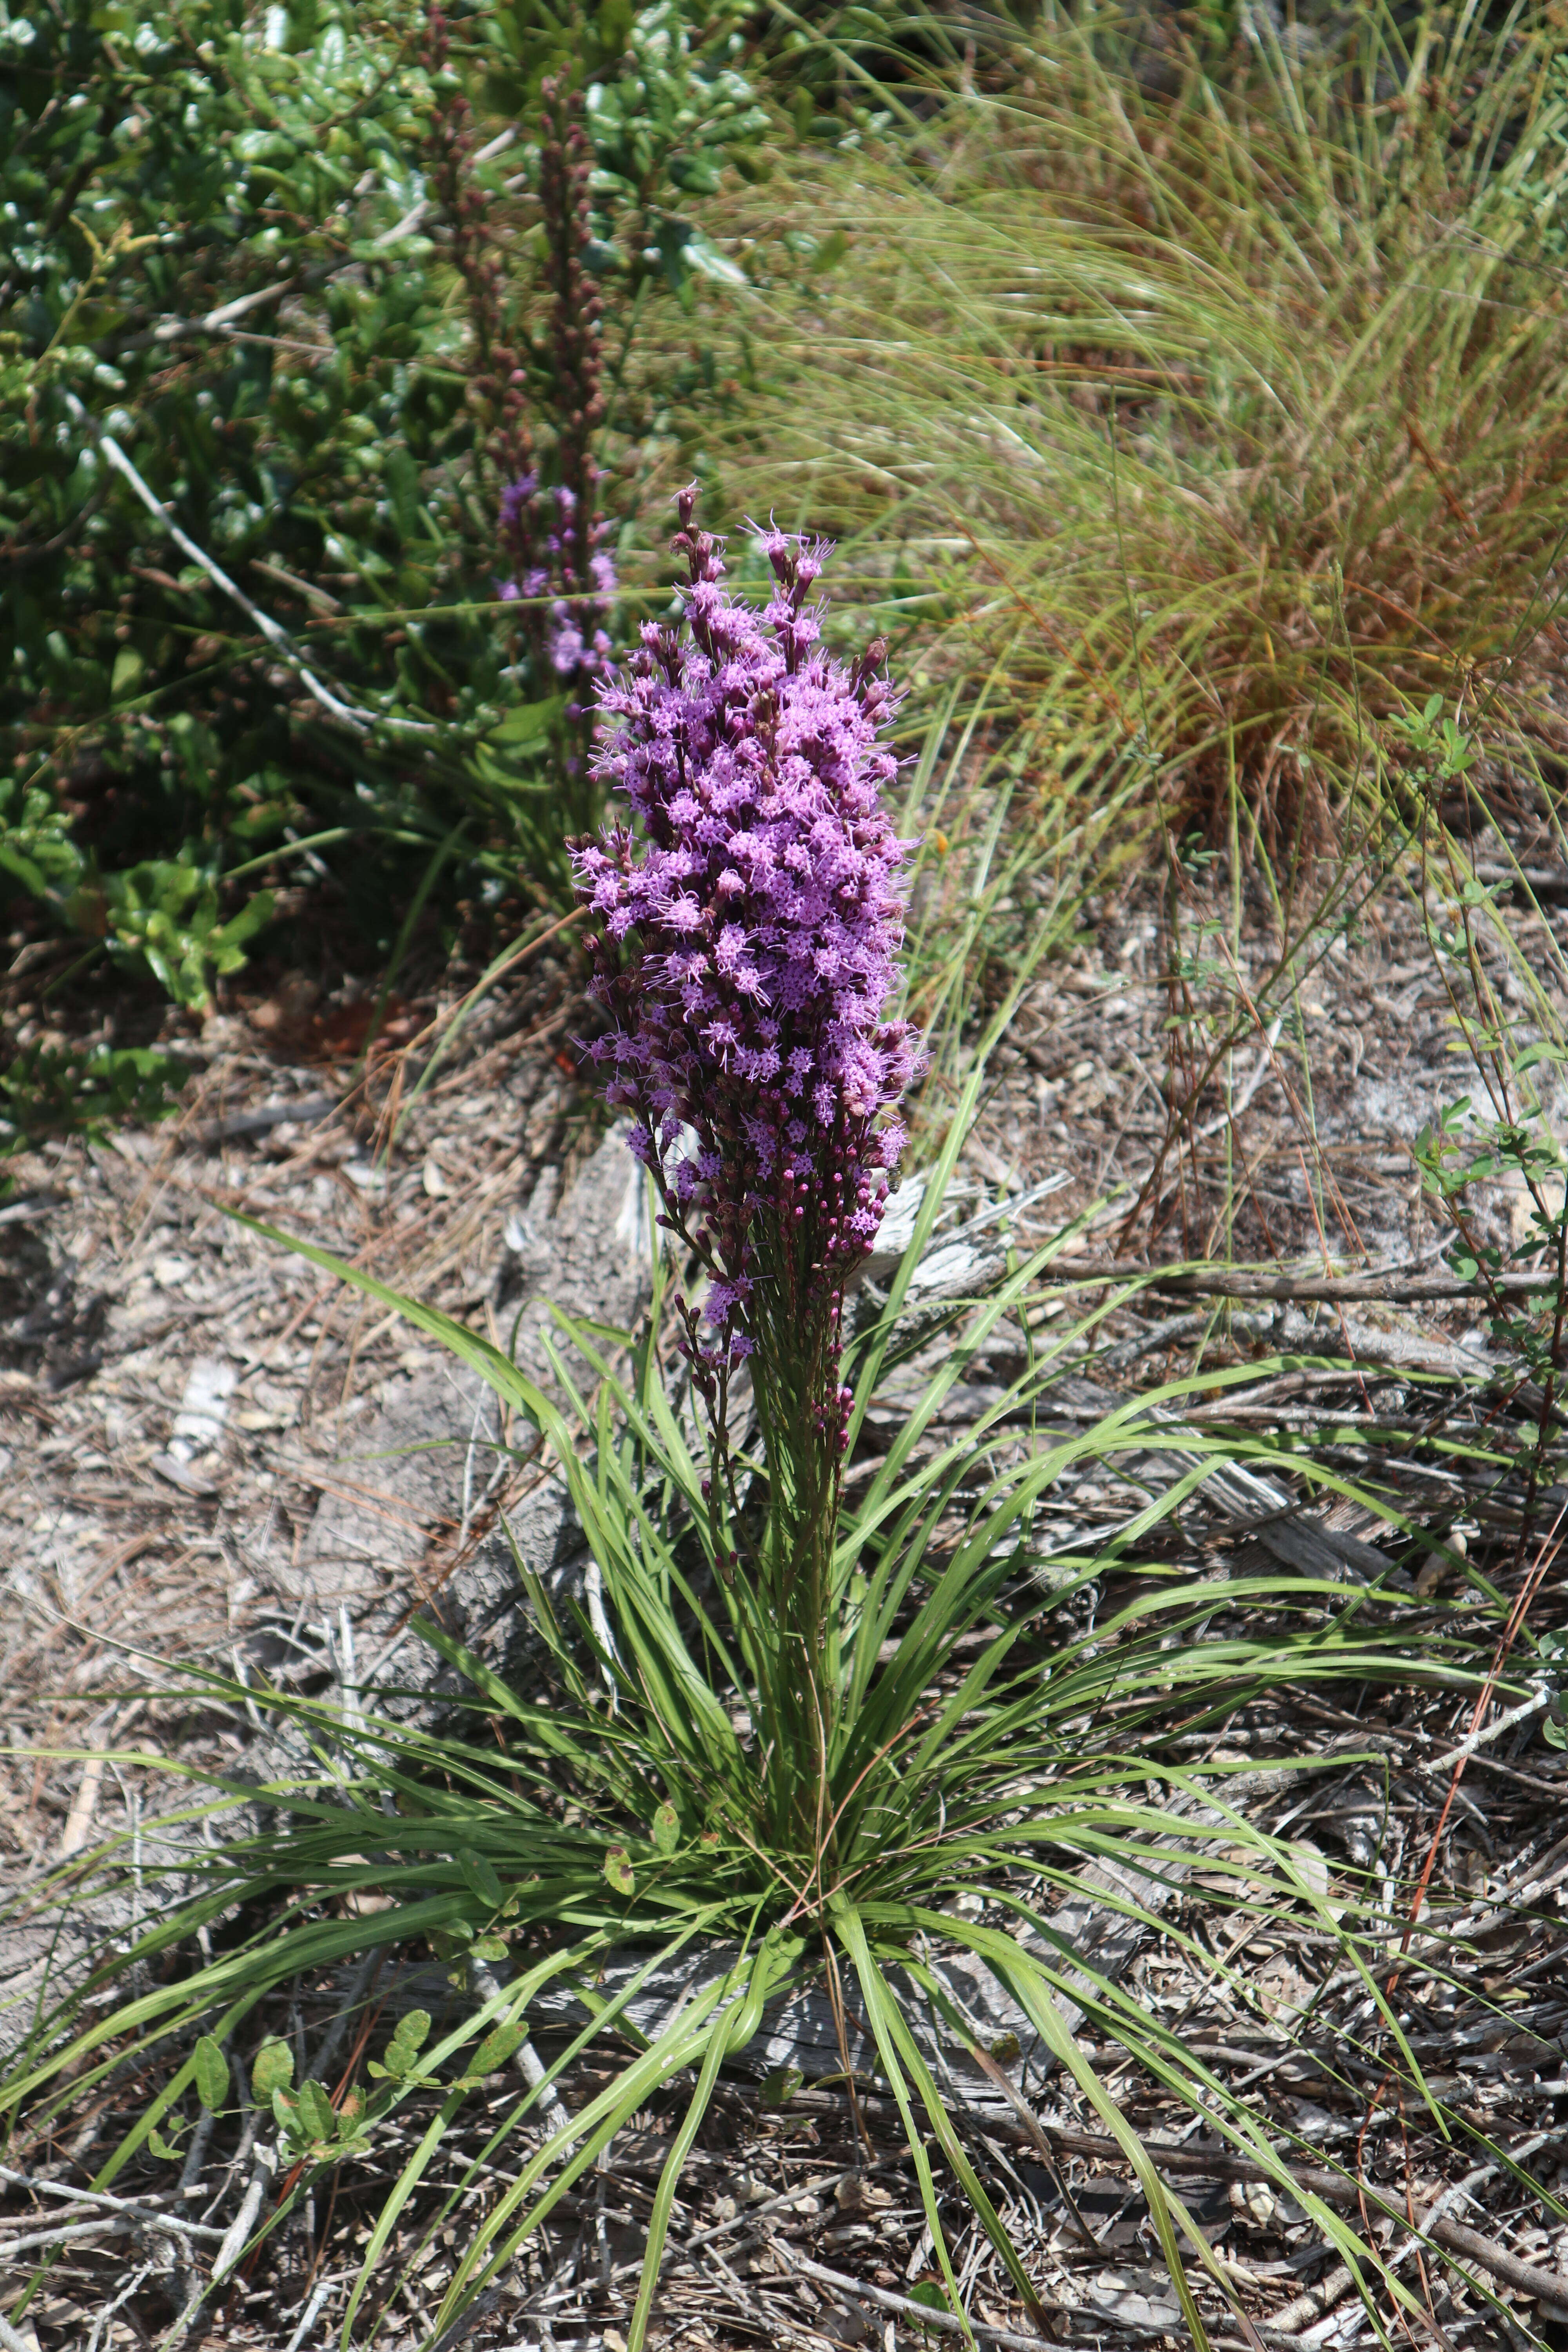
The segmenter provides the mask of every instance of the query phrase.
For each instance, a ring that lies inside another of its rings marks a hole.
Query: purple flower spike
[[[568,803],[586,816],[588,804],[581,790],[594,713],[594,687],[610,673],[612,651],[607,627],[617,586],[610,520],[599,510],[605,479],[595,453],[603,416],[601,298],[590,268],[592,148],[581,119],[583,101],[558,79],[546,79],[542,90],[540,188],[551,292],[552,371],[558,425],[547,460],[539,459],[518,415],[513,421],[511,460],[521,469],[499,493],[500,537],[509,569],[495,589],[500,602],[519,604],[515,635],[525,698],[536,702],[563,695],[563,722],[556,746],[557,779],[565,784]],[[513,372],[508,397],[521,401],[525,372]]]
[[[645,624],[641,647],[599,693],[603,723],[595,774],[628,802],[638,832],[617,826],[573,852],[578,891],[599,923],[593,988],[610,1023],[591,1051],[638,1129],[633,1148],[659,1178],[667,1213],[709,1273],[710,1371],[752,1350],[815,1358],[814,1381],[837,1359],[844,1280],[872,1246],[904,1136],[896,1120],[879,1121],[902,1097],[921,1059],[910,1024],[885,1020],[905,922],[900,873],[907,856],[882,801],[898,765],[883,737],[897,707],[877,644],[848,667],[822,649],[819,613],[805,601],[830,550],[771,529],[757,535],[777,580],[763,613],[726,594],[721,541],[691,529],[695,489],[681,494],[676,549],[690,579],[681,624]]]

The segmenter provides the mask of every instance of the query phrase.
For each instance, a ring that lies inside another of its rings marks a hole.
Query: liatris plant
[[[431,190],[447,223],[451,259],[466,292],[472,341],[469,404],[485,428],[476,443],[479,460],[504,474],[523,471],[532,456],[525,355],[516,348],[506,321],[506,274],[490,231],[491,198],[472,173],[479,140],[471,102],[451,67],[449,23],[439,0],[429,0],[421,60],[438,94],[432,124],[429,177]]]
[[[551,302],[547,366],[556,427],[548,483],[512,426],[517,477],[502,489],[500,501],[500,536],[511,573],[499,584],[501,598],[519,604],[529,684],[536,699],[565,695],[557,737],[561,794],[578,824],[588,815],[587,761],[595,716],[594,688],[608,675],[612,646],[605,625],[616,584],[616,564],[606,544],[611,526],[599,510],[603,473],[595,451],[603,415],[601,299],[589,270],[591,151],[579,118],[580,101],[556,79],[543,84],[540,181]]]
[[[609,1028],[590,1048],[663,1202],[663,1220],[708,1277],[701,1307],[678,1297],[694,1381],[707,1409],[712,1464],[707,1491],[716,1561],[731,1580],[741,1570],[774,1638],[757,1644],[773,1713],[774,1835],[816,1835],[835,1707],[829,1571],[850,1395],[838,1382],[845,1280],[874,1242],[904,1131],[893,1115],[918,1060],[910,1024],[885,1020],[904,925],[899,871],[906,855],[882,800],[897,764],[882,736],[896,704],[876,645],[849,667],[826,654],[808,596],[827,550],[773,530],[760,535],[777,588],[762,614],[726,594],[720,543],[691,528],[695,491],[685,491],[675,545],[690,579],[681,624],[646,624],[641,647],[600,699],[605,718],[622,721],[601,746],[595,772],[629,803],[640,833],[618,825],[574,854],[579,891],[604,927],[590,944]],[[766,1511],[743,1508],[731,1447],[731,1380],[744,1361],[756,1403],[767,1475]]]
[[[1222,1764],[1169,1764],[1173,1734],[1221,1730],[1287,1679],[1356,1688],[1465,1678],[1422,1604],[1289,1572],[1222,1581],[1140,1556],[1235,1442],[1208,1421],[1180,1434],[1194,1465],[1121,1526],[1109,1548],[1051,1558],[1060,1617],[1042,1594],[1033,1515],[1059,1475],[1092,1459],[1142,1483],[1196,1394],[1217,1408],[1235,1370],[1194,1375],[1064,1433],[1038,1412],[1107,1308],[1060,1318],[1045,1292],[1059,1235],[946,1309],[946,1344],[902,1322],[909,1287],[1027,967],[977,1047],[888,1297],[840,1360],[846,1281],[876,1238],[917,1048],[904,1023],[885,1021],[901,936],[901,847],[882,801],[894,772],[879,649],[847,667],[826,656],[809,599],[824,551],[772,530],[762,536],[778,585],[762,613],[731,599],[686,495],[678,542],[690,575],[681,625],[649,625],[626,670],[605,688],[597,779],[623,793],[636,822],[575,849],[607,1022],[595,1055],[704,1293],[679,1301],[679,1328],[710,1428],[706,1479],[664,1375],[668,1264],[635,1335],[559,1318],[548,1391],[482,1336],[302,1242],[290,1245],[441,1340],[540,1434],[570,1496],[603,1604],[552,1593],[518,1547],[531,1656],[520,1684],[426,1617],[420,1629],[472,1691],[476,1733],[395,1719],[363,1686],[350,1703],[269,1689],[268,1714],[300,1732],[300,1769],[263,1790],[277,1825],[207,1853],[169,1845],[179,1904],[40,2015],[0,2081],[0,2114],[50,2132],[85,2099],[131,2083],[134,2111],[97,2185],[169,2145],[183,2105],[223,2104],[229,2046],[259,2003],[283,2016],[349,1954],[432,1948],[473,1996],[466,2015],[403,2017],[351,2101],[289,2079],[281,2044],[261,2045],[247,2134],[272,2105],[257,2156],[289,2168],[265,2233],[364,2148],[395,2170],[341,2321],[343,2343],[374,2341],[391,2261],[417,2263],[459,2206],[470,2218],[430,2327],[445,2342],[640,2113],[670,2117],[626,2347],[646,2352],[682,2168],[729,2065],[826,1996],[849,2099],[868,2073],[899,2116],[946,2312],[973,2345],[935,2170],[947,2167],[1042,2336],[1039,2284],[997,2208],[1009,2185],[952,2107],[954,2084],[1026,2096],[1006,2067],[1054,2063],[1133,2166],[1197,2352],[1210,2342],[1180,2241],[1208,2273],[1207,2311],[1221,2320],[1237,2283],[1162,2181],[1072,2025],[1234,2141],[1368,2281],[1380,2259],[1331,2207],[1297,2184],[1262,2122],[1070,1923],[1108,1853],[1131,1868],[1113,1902],[1241,1993],[1229,1962],[1163,1903],[1163,1887],[1244,1910],[1282,1941],[1303,1927],[1373,1991],[1377,2065],[1405,2042],[1373,1968],[1387,1939],[1386,1895],[1309,1878],[1295,1850],[1226,1803]],[[474,2167],[465,2103],[509,2062],[526,2085]],[[1016,1320],[1027,1340],[1022,1370],[964,1404],[964,1376]],[[949,1963],[958,1955],[1020,2029],[988,2046]],[[1393,1510],[1331,1470],[1249,1439],[1245,1458]],[[846,1437],[878,1408],[888,1449],[851,1487],[842,1475]],[[748,1381],[761,1423],[761,1465],[731,1453],[731,1415]],[[1136,1597],[1081,1612],[1074,1598],[1114,1572]],[[137,1831],[129,1865],[137,1897],[157,1870]],[[258,1794],[250,1777],[217,1784],[248,1815]],[[1390,2268],[1378,2289],[1420,2309]]]

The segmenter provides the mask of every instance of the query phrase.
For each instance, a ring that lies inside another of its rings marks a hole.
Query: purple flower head
[[[524,508],[537,491],[537,477],[531,470],[516,481],[504,487],[500,495],[500,510],[502,526],[509,528],[516,523]]]
[[[585,648],[581,630],[562,607],[550,645],[551,660],[555,672],[562,677],[569,677],[576,670],[583,659]]]
[[[603,544],[610,527],[603,520],[582,521],[582,500],[567,484],[542,488],[532,472],[502,489],[500,509],[502,536],[515,572],[497,586],[503,602],[524,602],[534,608],[521,615],[522,633],[531,656],[531,688],[540,694],[566,686],[572,718],[591,716],[593,690],[610,675],[612,647],[604,625],[618,585],[615,558]]]
[[[601,688],[596,776],[628,803],[637,834],[618,826],[574,851],[577,889],[601,925],[594,991],[609,1016],[618,1092],[639,1129],[638,1157],[662,1168],[668,1137],[687,1129],[695,1140],[664,1186],[710,1276],[707,1315],[723,1354],[768,1318],[827,1318],[835,1345],[845,1276],[872,1246],[904,1134],[885,1114],[900,1100],[921,1060],[910,1024],[882,1018],[895,988],[904,919],[901,870],[908,854],[883,803],[898,765],[883,737],[899,700],[880,674],[881,645],[847,667],[822,648],[820,614],[805,601],[830,550],[770,529],[757,534],[777,584],[763,613],[727,595],[721,542],[691,528],[695,491],[686,491],[674,551],[686,561],[689,584],[680,624],[645,624],[640,649]]]

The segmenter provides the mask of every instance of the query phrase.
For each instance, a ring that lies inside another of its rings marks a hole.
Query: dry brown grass
[[[838,154],[801,171],[790,205],[832,267],[766,299],[771,392],[720,455],[727,510],[775,504],[877,551],[868,586],[935,640],[931,674],[1001,663],[1003,697],[1037,736],[1032,777],[1047,798],[1131,755],[1164,786],[1168,803],[1223,839],[1236,778],[1269,846],[1304,820],[1321,839],[1394,751],[1387,721],[1439,692],[1517,754],[1563,750],[1556,566],[1568,528],[1568,318],[1542,229],[1563,174],[1564,37],[1538,11],[1500,40],[1473,27],[1447,47],[1425,35],[1408,55],[1369,29],[1358,56],[1307,71],[1263,52],[1249,83],[1222,91],[1194,70],[1174,96],[1150,95],[1071,24],[1046,19],[993,92],[962,91],[902,146]]]

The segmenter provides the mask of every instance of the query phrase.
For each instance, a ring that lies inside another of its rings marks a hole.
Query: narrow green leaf
[[[352,2341],[355,2317],[405,2206],[468,2095],[467,2075],[450,2092],[382,2203],[362,2256],[360,2272],[352,2289],[342,2324],[342,2340]],[[574,1967],[588,1964],[595,1946],[591,1944],[553,1951],[508,1990],[507,1998],[520,2009],[537,1991]],[[433,2074],[451,2057],[463,2063],[460,2027],[441,2040],[428,2056],[428,2071]],[[510,2117],[484,2153],[488,2161],[510,2126]],[[405,2024],[426,2014],[414,2011]]]
[[[744,2049],[757,2029],[768,1990],[776,1975],[777,1948],[769,1940],[746,1962],[744,1957],[730,1972],[725,1989],[731,1989],[745,1969],[744,1990],[713,2023],[696,2086],[685,2117],[672,2137],[669,2151],[661,2172],[650,2214],[642,2274],[627,2338],[627,2352],[643,2352],[670,2217],[680,2173],[711,2096],[722,2061]]]
[[[837,1936],[855,1969],[865,2011],[877,2047],[880,2067],[889,2083],[914,2165],[922,2206],[937,2262],[956,2308],[960,2305],[957,2283],[939,2210],[934,2181],[923,2137],[918,2128],[889,2026],[897,2017],[897,2008],[872,1960],[863,1921],[854,1907],[840,1896],[830,1898],[830,1910]],[[973,2347],[973,2339],[965,2328],[966,2338]]]
[[[436,2318],[437,2331],[449,2323],[514,2255],[518,2246],[543,2221],[652,2092],[701,2056],[708,2044],[708,2018],[722,1994],[722,1982],[703,1989],[649,2047],[536,2149],[484,2219],[458,2264]],[[626,1988],[577,2041],[584,2047],[610,2024],[626,1997]],[[515,2229],[508,2227],[519,2206],[524,2204],[544,2172],[559,2165],[552,2180]]]

